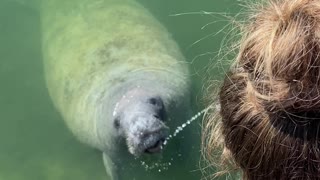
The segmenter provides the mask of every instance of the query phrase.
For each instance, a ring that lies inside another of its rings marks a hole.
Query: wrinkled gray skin
[[[188,112],[189,104],[189,84],[188,67],[179,49],[166,30],[147,10],[132,0],[43,0],[41,7],[41,12],[43,39],[43,49],[45,72],[48,89],[51,97],[56,107],[60,112],[69,128],[79,140],[102,151],[105,165],[109,175],[114,179],[118,178],[116,161],[120,159],[119,151],[125,146],[133,156],[139,157],[144,154],[151,154],[160,152],[163,141],[168,136],[169,128],[174,124],[178,124],[185,119],[180,118],[170,119],[176,112]]]
[[[151,153],[159,151],[160,146],[168,135],[168,128],[163,121],[165,120],[165,109],[161,97],[156,94],[153,94],[143,89],[138,88],[127,92],[123,98],[117,103],[113,114],[115,119],[114,118],[115,128],[119,130],[119,135],[126,138],[130,153],[137,156],[143,153]]]

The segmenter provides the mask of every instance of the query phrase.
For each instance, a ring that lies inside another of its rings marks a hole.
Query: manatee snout
[[[129,152],[135,156],[139,156],[143,154],[150,154],[162,152],[161,151],[163,143],[169,134],[169,129],[165,123],[166,121],[166,110],[164,104],[162,100],[159,96],[153,95],[149,93],[142,90],[135,90],[128,93],[119,103],[119,117],[116,122],[122,135],[126,140]]]
[[[127,137],[127,143],[129,148],[129,152],[136,156],[138,156],[144,153],[150,154],[157,153],[161,152],[162,146],[166,138],[169,134],[169,128],[164,124],[166,116],[165,108],[162,99],[159,97],[147,97],[146,101],[142,101],[142,103],[136,103],[137,111],[133,112],[132,118],[129,122],[131,127],[129,127]]]
[[[137,124],[134,124],[130,130],[127,135],[127,143],[129,150],[130,153],[136,156],[139,156],[145,153],[150,154],[162,152],[161,151],[163,143],[168,135],[169,135],[169,129],[160,119],[144,117],[139,117],[139,118],[136,123]]]

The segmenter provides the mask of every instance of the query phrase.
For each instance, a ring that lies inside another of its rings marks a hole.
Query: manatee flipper
[[[116,171],[116,166],[112,160],[110,158],[104,151],[103,153],[103,162],[106,169],[106,171],[109,177],[108,179],[117,180],[119,180],[119,178],[117,174],[115,173]]]

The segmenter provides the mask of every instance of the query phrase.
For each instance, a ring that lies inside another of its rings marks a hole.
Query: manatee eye
[[[163,101],[162,100],[160,97],[153,97],[148,99],[148,103],[149,103],[154,106],[155,114],[153,116],[157,119],[164,121],[165,121],[166,117],[166,114]]]
[[[157,105],[158,104],[158,100],[155,98],[150,98],[149,101],[149,103],[153,105]]]
[[[162,109],[164,105],[162,99],[159,97],[153,97],[149,99],[148,98],[148,103],[149,103],[154,106],[158,109]]]
[[[114,127],[117,129],[121,128],[120,127],[120,121],[118,117],[116,119],[115,117],[114,123]]]

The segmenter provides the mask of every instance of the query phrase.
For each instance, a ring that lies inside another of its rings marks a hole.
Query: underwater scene
[[[232,20],[240,11],[244,2],[236,0],[72,0],[41,0],[37,1],[19,0],[0,0],[0,180],[165,180],[186,180],[207,179],[207,166],[201,162],[201,126],[203,113],[206,108],[206,97],[207,83],[221,80],[232,59],[232,49],[227,46],[234,27]],[[99,59],[97,63],[68,61],[68,59]],[[110,123],[101,120],[104,113],[111,118]],[[130,48],[126,52],[120,51],[127,43]],[[111,43],[103,45],[102,49],[94,50],[105,41]],[[152,122],[145,117],[149,112],[153,117]],[[146,122],[136,124],[136,116]],[[121,17],[112,13],[124,12]],[[126,99],[126,95],[130,95],[132,102]],[[87,19],[85,26],[80,18]],[[111,80],[105,80],[105,77],[115,77]],[[235,179],[230,176],[221,179]],[[127,92],[128,87],[135,89]],[[111,37],[104,38],[105,33]],[[93,123],[87,124],[86,119]],[[97,87],[97,91],[91,87]],[[120,86],[127,83],[125,87]]]

